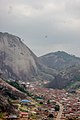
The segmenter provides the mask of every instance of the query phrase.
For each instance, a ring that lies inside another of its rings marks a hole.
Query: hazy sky
[[[12,34],[16,35],[22,38],[28,47],[37,55],[42,55],[47,53],[56,51],[61,50],[65,51],[71,54],[76,54],[74,55],[80,56],[80,0],[0,0],[0,31],[3,32],[8,32]]]

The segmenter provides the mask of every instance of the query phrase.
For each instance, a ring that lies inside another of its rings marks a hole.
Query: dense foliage
[[[26,92],[25,88],[21,86],[18,82],[14,81],[16,82],[12,81],[8,81],[8,83],[22,92],[26,93],[24,92]]]
[[[55,111],[59,111],[60,110],[60,106],[59,105],[55,105]]]

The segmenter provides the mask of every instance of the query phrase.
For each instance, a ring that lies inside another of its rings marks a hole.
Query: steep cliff
[[[19,37],[6,33],[0,33],[0,71],[6,79],[7,78],[17,79],[20,80],[18,79],[23,80],[28,80],[28,79],[30,80],[32,76],[36,76],[38,72],[37,63],[36,65],[37,59],[36,55],[34,55],[34,53],[23,43]]]

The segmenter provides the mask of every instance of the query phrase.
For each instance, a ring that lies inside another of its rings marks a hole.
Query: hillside
[[[1,94],[6,97],[7,95],[7,97],[11,97],[14,98],[12,97],[17,98],[25,98],[26,97],[24,93],[20,91],[6,82],[0,78],[0,94]]]
[[[57,51],[59,52],[50,53],[43,56],[39,57],[40,61],[48,67],[54,69],[58,70],[59,71],[63,69],[65,69],[72,66],[76,65],[80,65],[80,58],[69,54],[63,51]]]
[[[80,62],[80,58],[69,54],[63,51],[53,52],[55,53],[50,53],[46,55],[39,57],[36,56],[22,41],[19,37],[6,33],[1,33],[0,31],[0,73],[1,73],[3,78],[6,79],[14,80],[29,81],[41,81],[46,80],[50,81],[49,85],[47,85],[47,87],[58,88],[62,89],[63,88],[67,88],[70,86],[76,88],[74,87],[78,86],[79,80],[78,82],[77,76],[79,79]],[[73,80],[73,86],[72,84],[71,80],[72,82]]]
[[[19,100],[17,99],[23,99],[27,97],[26,95],[14,87],[8,84],[7,82],[0,78],[0,112],[6,112],[10,114],[10,113],[14,113],[12,114],[19,112],[17,111],[16,110],[11,102],[11,100],[17,100],[15,99]]]
[[[9,112],[13,113],[17,113],[16,112],[14,108],[7,98],[2,95],[0,95],[0,112],[4,112],[11,113]]]
[[[37,66],[36,64],[36,60],[37,58],[29,48],[24,44],[22,42],[20,38],[16,36],[6,33],[0,33],[0,69],[3,74],[6,78],[10,78],[8,77],[15,79],[27,80],[31,78],[30,77],[37,74],[38,72]]]
[[[79,89],[80,87],[80,66],[73,66],[71,67],[70,67],[64,70],[59,72],[59,73],[55,78],[55,79],[48,84],[47,87],[57,89],[55,88],[62,89]]]
[[[71,89],[69,88],[74,89],[80,88],[80,58],[73,55],[71,55],[63,51],[57,51],[59,52],[50,53],[40,57],[39,58],[42,64],[43,64],[52,69],[54,69],[58,71],[58,72],[57,76],[56,74],[54,80],[51,81],[51,82],[46,86],[50,88],[54,88],[57,89],[55,88],[61,89],[65,88],[67,89]]]
[[[6,79],[12,79],[16,80],[29,81],[34,79],[36,80],[38,78],[42,80],[45,79],[50,79],[50,80],[54,78],[54,74],[57,74],[57,71],[54,69],[49,68],[41,63],[37,56],[25,45],[19,37],[6,33],[1,33],[0,31],[0,72],[1,72],[3,77]]]

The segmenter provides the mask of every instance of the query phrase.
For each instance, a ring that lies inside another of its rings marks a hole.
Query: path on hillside
[[[59,111],[57,116],[55,120],[61,120],[61,116],[63,111],[63,108],[62,103],[61,105],[58,101],[57,103],[60,107],[60,111]]]

